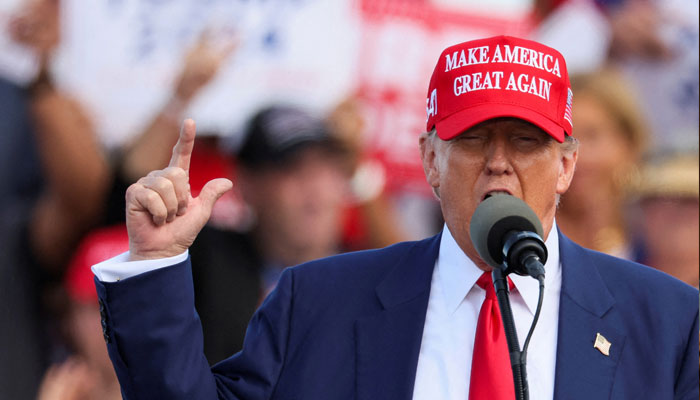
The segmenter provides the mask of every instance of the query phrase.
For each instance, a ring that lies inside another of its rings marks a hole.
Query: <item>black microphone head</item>
[[[495,268],[503,268],[504,257],[503,252],[504,241],[508,232],[513,231],[521,231],[534,232],[543,238],[543,230],[540,220],[531,208],[523,201],[516,197],[505,194],[496,194],[484,200],[477,208],[472,216],[470,224],[470,234],[473,245],[482,259],[488,264]]]

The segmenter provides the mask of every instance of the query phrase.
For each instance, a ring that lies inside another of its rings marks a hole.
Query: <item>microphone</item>
[[[470,226],[470,235],[474,246],[481,258],[488,264],[503,271],[504,275],[515,273],[519,275],[529,275],[536,279],[544,276],[545,272],[543,266],[547,259],[547,249],[542,239],[543,231],[541,223],[532,209],[523,201],[513,196],[505,194],[495,194],[482,202],[476,209],[471,219]]]

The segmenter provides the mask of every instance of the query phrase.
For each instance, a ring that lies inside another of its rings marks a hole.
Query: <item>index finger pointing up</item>
[[[190,119],[186,119],[183,123],[181,129],[178,141],[173,148],[172,156],[168,167],[178,167],[183,169],[189,172],[190,160],[193,149],[196,132],[196,126],[194,120]]]

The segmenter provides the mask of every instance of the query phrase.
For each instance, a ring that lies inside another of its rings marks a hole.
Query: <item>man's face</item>
[[[258,225],[268,239],[283,242],[284,246],[310,252],[314,249],[336,249],[341,231],[341,219],[346,197],[348,180],[337,157],[319,148],[312,147],[301,151],[292,159],[281,165],[250,172],[241,177],[247,183],[242,187],[244,196],[248,202],[255,210],[258,217]],[[323,254],[316,257],[328,255]]]
[[[464,252],[482,269],[491,269],[479,257],[469,237],[469,226],[472,214],[481,201],[494,192],[506,192],[525,201],[534,211],[541,220],[546,237],[552,225],[556,207],[556,196],[566,191],[571,181],[577,156],[576,152],[565,153],[559,144],[543,131],[530,123],[514,118],[498,118],[481,123],[449,141],[425,137],[421,137],[421,153],[428,182],[439,194],[442,211],[448,228]]]

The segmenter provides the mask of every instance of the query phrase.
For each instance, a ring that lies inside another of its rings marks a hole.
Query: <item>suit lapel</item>
[[[392,270],[377,288],[377,295],[383,307],[382,312],[358,320],[355,325],[357,361],[356,382],[358,399],[410,399],[412,395],[434,264],[438,254],[440,239],[439,235],[417,244],[400,259]],[[554,399],[609,399],[616,369],[625,345],[625,336],[619,332],[614,322],[605,319],[614,311],[614,299],[594,265],[590,262],[588,252],[560,234],[560,249],[562,268],[562,286],[560,300],[559,322],[554,395]],[[611,344],[609,355],[604,355],[593,346],[598,332]]]
[[[441,234],[429,239],[417,243],[403,256],[377,288],[376,292],[383,309],[380,313],[357,320],[355,327],[357,360],[356,382],[358,399],[410,399],[412,396],[418,359],[430,290],[431,280],[435,261],[437,257]]]
[[[624,347],[625,337],[617,330],[612,318],[606,318],[614,312],[614,299],[594,264],[590,260],[587,251],[572,242],[563,235],[559,234],[562,269],[562,284],[560,302],[554,399],[609,399],[616,369]],[[597,334],[601,334],[611,345],[607,356],[594,347]]]

